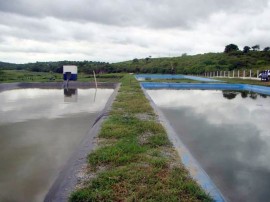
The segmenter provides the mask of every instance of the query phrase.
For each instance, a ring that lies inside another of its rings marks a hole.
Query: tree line
[[[252,50],[253,51],[260,51],[260,45],[258,44],[255,45],[250,47],[251,46],[245,46],[243,47],[243,51],[241,52],[246,53],[247,53]],[[237,51],[239,51],[239,49],[237,45],[233,44],[228,44],[230,45],[226,45],[225,48],[224,52],[227,53]],[[267,52],[268,51],[270,51],[270,47],[268,46],[266,47],[261,51]]]

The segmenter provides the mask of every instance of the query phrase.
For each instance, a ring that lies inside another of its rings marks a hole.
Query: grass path
[[[198,185],[189,175],[186,170],[180,162],[180,158],[172,146],[162,125],[158,123],[157,118],[147,99],[145,97],[138,83],[132,75],[127,75],[122,78],[122,84],[109,116],[103,124],[98,139],[98,145],[97,149],[88,155],[88,167],[86,173],[88,180],[81,182],[78,189],[72,193],[69,200],[73,202],[94,201],[213,201]]]

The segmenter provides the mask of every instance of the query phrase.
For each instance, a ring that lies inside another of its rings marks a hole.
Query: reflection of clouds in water
[[[160,107],[169,121],[170,122],[181,139],[188,147],[196,158],[214,181],[219,185],[226,194],[228,196],[235,201],[240,201],[247,197],[252,192],[251,201],[261,201],[257,200],[264,195],[270,196],[268,192],[268,188],[270,185],[270,181],[266,179],[270,177],[270,162],[268,161],[270,154],[270,139],[260,135],[260,133],[255,124],[251,124],[247,125],[230,123],[217,125],[217,124],[210,124],[203,114],[196,114],[193,109],[189,107],[185,107],[177,109],[174,108]],[[268,186],[261,187],[261,184]]]
[[[267,201],[270,196],[269,190],[270,182],[270,160],[269,162],[270,150],[269,121],[270,115],[270,99],[258,96],[256,100],[249,98],[243,99],[239,93],[232,101],[224,98],[221,91],[181,90],[147,90],[147,91],[156,104],[160,107],[168,120],[182,140],[187,145],[191,152],[226,196],[233,201]]]
[[[235,98],[236,99],[229,100],[223,97],[222,91],[196,90],[147,90],[148,93],[157,105],[157,106],[164,107],[176,108],[181,107],[191,107],[194,113],[198,115],[202,114],[205,115],[205,119],[212,124],[216,124],[218,125],[222,124],[231,123],[246,124],[247,125],[256,123],[256,125],[260,131],[261,135],[269,136],[270,135],[268,131],[264,130],[265,128],[269,128],[269,124],[267,120],[269,120],[270,112],[270,100],[269,96],[267,99],[258,96],[256,100],[249,98],[243,99],[239,93]]]
[[[64,103],[64,96],[63,89],[59,90],[51,89],[19,89],[17,90],[5,91],[0,94],[0,123],[12,123],[26,120],[30,119],[47,118],[49,119],[64,116],[70,114],[75,114],[83,112],[97,112],[102,110],[114,90],[112,89],[98,89],[96,94],[95,103],[94,98],[96,89],[78,89],[78,102],[72,103]]]

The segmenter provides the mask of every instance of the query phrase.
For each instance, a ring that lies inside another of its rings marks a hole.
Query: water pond
[[[162,89],[158,90],[147,90],[147,92],[158,107],[163,113],[182,141],[219,189],[228,201],[269,201],[270,195],[269,189],[270,185],[270,130],[269,126],[270,116],[270,97],[265,95],[260,95],[255,93],[245,92],[213,90],[173,90]]]
[[[26,201],[30,202],[43,201],[46,194],[61,170],[74,151],[93,124],[99,113],[104,107],[114,90],[110,89],[72,89],[65,90],[61,89],[17,89],[15,90],[4,91],[0,93],[0,146],[1,150],[0,155],[0,201]]]

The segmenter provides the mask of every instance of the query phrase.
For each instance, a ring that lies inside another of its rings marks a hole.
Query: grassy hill
[[[225,71],[249,69],[263,70],[270,69],[270,51],[250,51],[244,54],[241,50],[228,53],[212,53],[200,54],[191,56],[187,55],[183,55],[179,57],[161,58],[153,58],[149,57],[141,59],[134,59],[130,61],[109,64],[104,62],[80,61],[70,61],[48,62],[41,62],[22,64],[13,64],[0,62],[0,70],[7,69],[26,70],[36,72],[50,72],[61,73],[63,65],[74,64],[72,65],[77,65],[80,73],[92,74],[93,70],[97,73],[101,72],[104,73],[132,72],[137,73],[168,73],[191,74],[200,74],[205,72],[220,71]]]
[[[188,73],[193,74],[198,74],[206,72],[215,71],[221,71],[219,70],[227,71],[241,69],[260,69],[258,70],[270,69],[270,51],[266,52],[262,51],[251,51],[247,53],[244,53],[240,51],[235,52],[227,53],[212,53],[200,54],[192,56],[184,55],[180,57],[164,58],[155,58],[135,59],[131,61],[116,63],[112,64],[115,69],[144,73],[177,73],[184,74]]]

